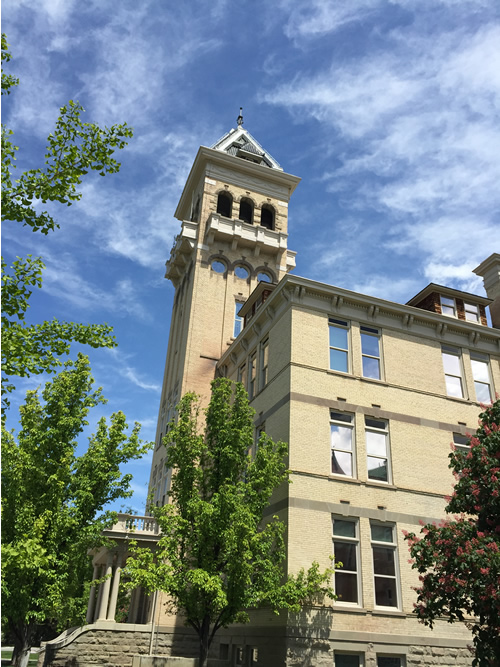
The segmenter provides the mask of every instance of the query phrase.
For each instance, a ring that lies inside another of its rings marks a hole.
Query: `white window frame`
[[[364,325],[360,325],[361,344],[362,356],[362,369],[363,377],[380,380],[382,379],[382,367],[381,344],[381,334],[380,329]],[[365,336],[377,339],[378,347],[378,354],[377,356],[363,352],[363,336]],[[366,359],[375,359],[378,363],[378,377],[374,377],[370,375],[365,374],[364,361]]]
[[[267,385],[268,379],[269,357],[269,339],[267,338],[261,343],[260,352],[260,388],[263,389]]]
[[[329,317],[328,323],[329,325],[329,369],[338,372],[349,373],[351,372],[350,353],[350,322],[345,320]],[[339,347],[335,345],[332,345],[331,336],[331,330],[335,328],[346,331],[346,347]],[[332,351],[341,352],[339,353],[345,354],[346,364],[346,370],[339,369],[332,367]]]
[[[440,294],[441,313],[446,316],[457,318],[457,307],[455,298],[447,296]],[[449,303],[444,303],[445,300]]]
[[[242,364],[241,364],[238,369],[238,382],[241,382],[244,386],[246,390],[247,371],[247,367],[246,362]]]
[[[466,454],[470,451],[470,439],[469,437],[457,432],[453,432],[453,442],[455,449],[460,451]]]
[[[464,371],[463,373],[462,349],[447,345],[442,345],[441,347],[446,389],[447,396],[458,398],[465,398]],[[446,357],[456,357],[458,362],[458,373],[447,372],[445,361]],[[452,392],[454,385],[448,381],[452,379],[452,378],[459,379],[460,383],[460,396]]]
[[[248,391],[249,401],[253,400],[257,392],[257,351],[255,350],[249,355],[248,366]]]
[[[335,562],[343,562],[339,557],[337,561],[336,548],[335,544],[346,544],[354,546],[354,550],[356,561],[356,570],[348,570],[343,567],[335,568],[334,577],[334,588],[337,592],[337,577],[341,578],[344,575],[354,575],[356,579],[356,589],[357,601],[346,601],[339,598],[335,602],[336,605],[355,607],[362,607],[361,571],[360,544],[359,519],[333,515],[332,518],[332,539],[333,553]],[[354,527],[354,537],[340,535],[335,533],[335,524],[339,522],[351,523]]]
[[[330,447],[331,451],[330,458],[330,474],[337,475],[344,477],[355,478],[356,476],[355,438],[355,432],[354,428],[355,422],[353,414],[342,412],[330,408]],[[350,449],[342,447],[338,447],[334,446],[334,427],[340,427],[350,430],[351,436]],[[351,465],[351,470],[350,474],[333,470],[334,455],[337,452],[350,455]]]
[[[378,521],[370,520],[370,538],[372,554],[374,589],[374,602],[375,608],[397,610],[401,608],[401,591],[399,565],[396,530],[396,525]],[[375,550],[382,548],[392,552],[393,556],[394,574],[390,575],[375,572]],[[377,603],[377,580],[380,581],[386,580],[394,582],[394,587],[396,598],[396,605],[386,605]],[[378,540],[373,538],[373,527],[391,528],[392,541]]]
[[[243,317],[239,316],[239,311],[244,304],[244,302],[236,301],[235,302],[234,322],[233,327],[233,337],[236,338],[243,329],[243,321],[244,323]]]
[[[479,323],[480,322],[480,318],[479,305],[464,302],[464,308],[465,318],[467,321]]]
[[[490,359],[488,355],[473,351],[471,351],[470,354],[472,373],[474,381],[474,387],[476,398],[478,402],[492,402],[494,393],[492,383],[490,368]],[[484,364],[488,380],[480,379],[477,372],[477,363]],[[488,391],[488,399],[485,400],[478,395],[478,384],[481,387],[487,387]]]
[[[367,476],[369,481],[384,484],[388,484],[392,483],[390,456],[389,424],[388,420],[365,415],[365,435],[367,462]],[[385,451],[384,455],[374,452],[368,451],[369,433],[373,433],[384,436],[385,446]],[[369,474],[370,468],[368,462],[370,458],[386,462],[386,480],[380,479]]]

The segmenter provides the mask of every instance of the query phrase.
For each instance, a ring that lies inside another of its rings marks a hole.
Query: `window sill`
[[[335,601],[333,604],[333,608],[335,612],[361,614],[366,615],[367,611],[365,608],[357,606],[350,606],[347,604],[340,603]]]
[[[330,473],[328,477],[330,481],[341,481],[350,483],[358,485],[361,485],[362,483],[359,479],[348,477],[347,476]]]
[[[389,609],[386,610],[382,609],[375,609],[370,611],[371,614],[377,616],[385,616],[406,618],[408,615],[404,612],[400,610],[395,610],[393,611]]]
[[[398,489],[398,487],[390,483],[384,482],[378,482],[370,480],[368,480],[364,483],[368,486],[387,489],[396,490]]]

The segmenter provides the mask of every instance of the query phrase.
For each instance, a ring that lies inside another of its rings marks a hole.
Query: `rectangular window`
[[[396,656],[383,656],[377,655],[377,667],[404,667],[405,662],[403,658]]]
[[[456,317],[457,315],[455,300],[454,298],[447,297],[440,295],[441,306],[441,310],[442,314],[452,317]]]
[[[261,380],[260,387],[261,389],[265,387],[267,383],[268,379],[268,373],[269,351],[269,341],[266,339],[261,345],[260,361],[261,369]]]
[[[389,465],[389,449],[388,422],[385,420],[380,420],[365,416],[365,427],[366,441],[367,459],[368,479],[380,482],[390,482]]]
[[[475,322],[479,322],[479,310],[478,305],[465,303],[464,302],[465,318],[468,321]]]
[[[359,655],[353,654],[339,653],[335,652],[335,656],[334,661],[335,667],[362,667],[362,663]]]
[[[344,372],[348,372],[349,367],[348,350],[349,323],[345,321],[329,318],[329,342],[330,364],[330,369]]]
[[[471,352],[471,364],[475,390],[477,401],[484,403],[489,403],[492,399],[492,395],[489,368],[489,356],[475,352]]]
[[[459,433],[453,433],[453,442],[456,449],[466,453],[470,450],[469,437]]]
[[[397,548],[395,538],[395,526],[370,522],[374,577],[375,601],[375,606],[396,608],[399,606],[398,601]]]
[[[353,426],[353,415],[336,412],[331,409],[330,414],[331,444],[331,472],[334,474],[344,475],[352,477],[354,472],[353,459],[353,437],[354,433]]]
[[[241,382],[246,388],[246,380],[247,376],[246,369],[246,364],[243,364],[239,367],[238,372],[238,382]]]
[[[462,371],[461,353],[460,349],[445,345],[442,345],[442,355],[445,378],[447,395],[450,396],[463,398],[464,396],[463,390]]]
[[[337,602],[342,603],[346,603],[358,605],[360,598],[359,553],[359,540],[358,521],[350,519],[333,518],[333,545],[335,564],[341,563],[341,565],[336,565],[335,572],[335,593],[338,597]]]
[[[238,314],[243,305],[243,302],[238,302],[238,300],[235,304],[235,313],[234,322],[233,337],[237,337],[241,331],[243,326],[243,318]]]
[[[361,326],[362,366],[363,364],[363,376],[366,377],[376,379],[380,379],[381,375],[380,370],[380,334],[379,330],[371,327]]]
[[[256,362],[257,364],[256,356],[256,352],[253,352],[250,357],[249,362],[249,384],[248,388],[249,400],[252,400],[255,395],[257,389],[256,384]]]

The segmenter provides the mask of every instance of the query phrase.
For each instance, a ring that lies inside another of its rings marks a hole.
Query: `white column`
[[[138,589],[136,588],[131,591],[128,615],[127,620],[128,623],[135,623],[136,621],[137,600],[138,596]]]
[[[94,616],[93,621],[97,621],[98,615],[99,610],[102,597],[103,589],[103,585],[101,582],[98,586],[98,592],[97,599],[94,612]],[[105,566],[99,564],[98,569],[98,579],[102,578],[103,572]]]
[[[101,585],[102,593],[98,610],[98,615],[97,620],[106,620],[111,580],[112,569],[113,553],[108,554],[105,572],[106,579],[104,581]]]
[[[108,611],[107,616],[107,621],[115,621],[116,610],[118,598],[119,588],[121,573],[121,567],[122,559],[121,554],[118,554],[112,583],[111,592]]]
[[[94,616],[94,612],[96,597],[96,586],[97,585],[93,584],[90,589],[89,599],[86,618],[86,623],[92,623]],[[93,573],[93,580],[96,580],[98,577],[99,569],[99,565],[94,564]]]

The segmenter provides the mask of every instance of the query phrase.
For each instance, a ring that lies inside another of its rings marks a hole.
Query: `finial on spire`
[[[242,126],[244,121],[243,122],[242,107],[240,107],[240,111],[239,115],[237,119],[237,123],[240,128]]]

